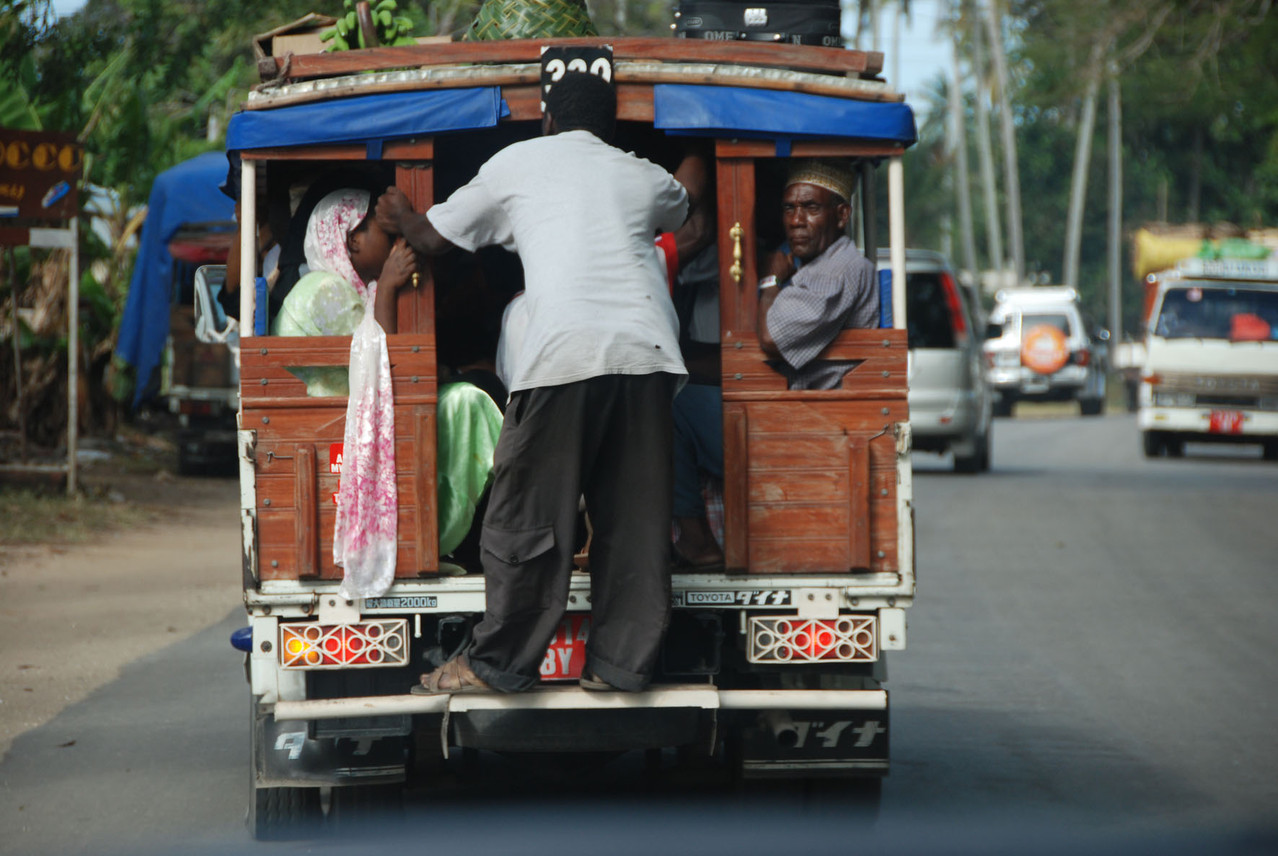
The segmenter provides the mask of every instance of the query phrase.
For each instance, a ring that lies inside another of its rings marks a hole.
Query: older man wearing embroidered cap
[[[776,359],[773,365],[786,376],[790,389],[837,389],[853,363],[815,359],[843,329],[879,326],[879,299],[874,265],[863,256],[845,233],[851,213],[852,174],[834,161],[800,161],[789,173],[782,199],[782,220],[787,242],[762,265],[767,274],[760,280],[757,331],[763,352]],[[688,384],[675,399],[675,466],[674,514],[679,534],[673,546],[677,565],[701,570],[721,565],[724,557],[707,521],[700,488],[700,473],[723,478],[722,400],[720,387]]]
[[[836,389],[851,365],[815,360],[841,329],[877,327],[879,322],[879,299],[874,264],[864,257],[845,233],[851,212],[850,201],[853,184],[851,173],[835,162],[803,161],[790,172],[782,198],[782,218],[787,244],[771,256],[766,265],[767,275],[759,282],[758,335],[764,352],[778,359],[777,368],[786,375],[791,389]]]

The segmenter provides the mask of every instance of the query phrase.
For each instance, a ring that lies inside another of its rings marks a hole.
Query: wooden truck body
[[[882,776],[888,769],[888,716],[883,653],[905,646],[905,612],[915,592],[904,291],[903,151],[914,141],[913,113],[878,76],[882,55],[815,47],[621,38],[443,44],[290,58],[232,121],[227,146],[242,158],[242,212],[251,235],[256,197],[299,163],[314,169],[374,162],[421,210],[441,200],[497,148],[540,132],[540,50],[611,47],[620,133],[641,157],[687,143],[703,146],[714,165],[725,471],[722,487],[724,570],[673,574],[673,618],[652,688],[644,693],[587,693],[574,682],[590,612],[588,571],[574,574],[563,631],[551,643],[543,687],[525,694],[409,696],[428,652],[457,648],[485,608],[483,574],[443,574],[436,521],[436,293],[446,274],[435,266],[398,297],[398,330],[387,337],[394,391],[399,543],[395,583],[383,598],[341,599],[332,545],[346,399],[310,397],[288,367],[346,365],[350,337],[286,338],[242,333],[240,428],[244,587],[252,634],[248,660],[253,706],[254,785],[249,819],[259,836],[314,808],[320,788],[332,788],[333,805],[372,785],[419,781],[456,747],[515,752],[586,752],[681,747],[728,754],[744,776]],[[857,362],[837,390],[794,391],[767,361],[755,334],[759,249],[777,243],[782,175],[791,158],[844,158],[858,175],[853,237],[871,259],[877,243],[876,173],[885,171],[893,283],[882,328],[841,332],[822,357]],[[241,318],[255,317],[252,242],[244,242]]]

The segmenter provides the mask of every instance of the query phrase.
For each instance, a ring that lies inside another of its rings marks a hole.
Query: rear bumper
[[[949,441],[974,438],[982,428],[981,397],[974,391],[953,392],[942,394],[916,393],[912,390],[909,399],[910,419],[915,448],[925,450],[938,444],[947,445]]]
[[[573,685],[541,688],[518,694],[489,693],[451,696],[402,695],[274,703],[275,723],[319,730],[317,720],[335,720],[332,725],[413,722],[412,731],[438,731],[441,757],[448,758],[450,746],[498,752],[570,752],[626,751],[674,746],[702,746],[711,753],[720,736],[733,735],[738,742],[740,770],[747,778],[886,775],[889,764],[889,721],[887,691],[880,689],[846,690],[720,690],[705,684],[657,687],[641,693],[588,692]]]
[[[1070,365],[1051,375],[1041,375],[1023,366],[990,369],[987,373],[987,382],[1000,393],[1009,394],[1019,399],[1031,399],[1038,398],[1049,399],[1076,396],[1085,389],[1088,379],[1087,368],[1080,366]]]
[[[887,710],[886,690],[720,690],[710,685],[695,684],[656,687],[640,693],[593,692],[570,686],[540,688],[524,693],[484,693],[453,695],[402,695],[292,701],[278,701],[273,705],[276,720],[311,720],[427,714],[451,714],[475,711],[665,709],[692,708],[708,710]]]
[[[1213,408],[1197,407],[1163,407],[1141,406],[1137,416],[1138,427],[1143,431],[1158,431],[1176,435],[1195,442],[1248,443],[1278,439],[1278,413],[1243,409],[1240,430],[1236,433],[1215,433],[1211,431]],[[1216,408],[1221,411],[1230,408]]]

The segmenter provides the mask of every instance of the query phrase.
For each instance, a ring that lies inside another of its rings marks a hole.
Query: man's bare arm
[[[380,198],[376,207],[376,217],[379,225],[387,232],[394,235],[402,235],[411,247],[418,252],[429,255],[438,255],[455,246],[438,232],[425,216],[414,211],[405,194],[396,187],[390,187]]]

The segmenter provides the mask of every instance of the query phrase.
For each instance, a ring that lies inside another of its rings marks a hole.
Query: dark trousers
[[[579,501],[583,495],[593,528],[590,556],[591,620],[585,671],[621,689],[638,691],[648,684],[670,615],[669,555],[672,482],[672,400],[675,376],[658,373],[646,375],[608,375],[568,384],[513,393],[495,453],[494,477],[480,541],[487,594],[485,615],[474,631],[467,659],[478,676],[499,691],[522,691],[536,685],[548,644],[564,615],[571,575]]]

